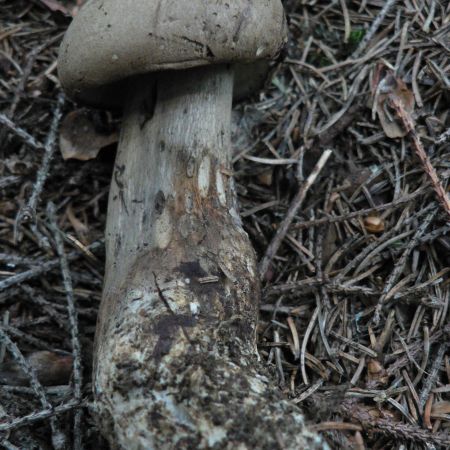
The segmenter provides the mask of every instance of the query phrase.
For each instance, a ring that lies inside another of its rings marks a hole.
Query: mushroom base
[[[254,253],[238,215],[230,169],[230,124],[233,77],[231,68],[220,66],[180,72],[168,72],[132,82],[110,193],[106,234],[107,254],[105,283],[96,336],[94,379],[95,403],[101,429],[114,449],[277,449],[325,448],[319,438],[305,429],[300,410],[282,397],[278,389],[268,379],[258,361],[256,349],[256,328],[260,293]]]

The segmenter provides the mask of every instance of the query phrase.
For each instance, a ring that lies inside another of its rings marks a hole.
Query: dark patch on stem
[[[153,271],[154,280],[158,295],[162,302],[163,302],[169,313],[176,317],[178,316],[173,312],[167,300],[164,296],[159,286],[156,275]],[[192,344],[192,342],[186,330],[182,324],[179,326],[181,326],[183,333],[188,342]]]
[[[153,328],[154,333],[158,335],[159,337],[153,352],[153,357],[157,360],[170,352],[175,335],[176,330],[180,327],[187,338],[185,327],[194,327],[196,320],[191,316],[179,314],[181,315],[172,313],[173,314],[161,316]]]
[[[183,262],[179,265],[178,270],[183,274],[189,278],[200,278],[204,277],[208,275],[203,269],[198,261],[190,261],[188,262]]]
[[[142,117],[140,125],[141,130],[149,121],[153,119],[155,111],[157,100],[157,88],[155,84],[155,87],[151,90],[149,95],[145,97],[142,103]]]
[[[165,206],[166,201],[164,193],[160,190],[159,190],[156,196],[154,206],[156,214],[158,215],[162,214],[163,211]]]

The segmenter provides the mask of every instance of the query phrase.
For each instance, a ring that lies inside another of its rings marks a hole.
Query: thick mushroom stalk
[[[130,83],[129,95],[110,194],[107,224],[107,249],[105,285],[96,338],[94,390],[102,431],[115,449],[189,449],[204,448],[277,449],[323,448],[320,440],[305,429],[300,411],[282,397],[262,372],[257,360],[255,336],[258,311],[259,287],[255,267],[255,255],[238,216],[230,170],[230,122],[233,80],[232,69],[221,65],[213,67],[155,74]]]

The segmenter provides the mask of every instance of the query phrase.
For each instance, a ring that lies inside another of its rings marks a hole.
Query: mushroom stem
[[[96,336],[94,391],[102,431],[114,448],[127,449],[250,448],[285,448],[319,448],[317,438],[304,431],[302,417],[296,407],[281,399],[278,392],[261,373],[256,358],[255,340],[259,293],[254,252],[239,220],[230,171],[230,125],[233,78],[232,70],[224,65],[178,72],[167,72],[130,81],[129,101],[127,105],[110,194],[106,233],[107,250],[105,283]]]

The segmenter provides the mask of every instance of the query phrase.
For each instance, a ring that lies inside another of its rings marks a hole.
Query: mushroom
[[[259,363],[256,351],[256,329],[260,291],[253,250],[238,215],[230,167],[230,123],[234,73],[237,81],[235,96],[249,91],[248,77],[253,78],[251,67],[261,76],[269,59],[276,57],[285,42],[286,24],[280,0],[165,0],[91,0],[84,5],[70,26],[63,41],[58,62],[60,80],[67,93],[75,99],[92,105],[113,106],[123,105],[124,117],[110,191],[106,229],[106,272],[96,334],[93,384],[96,412],[102,431],[114,449],[277,448],[322,448],[321,440],[305,428],[300,410],[286,400],[270,382]]]

